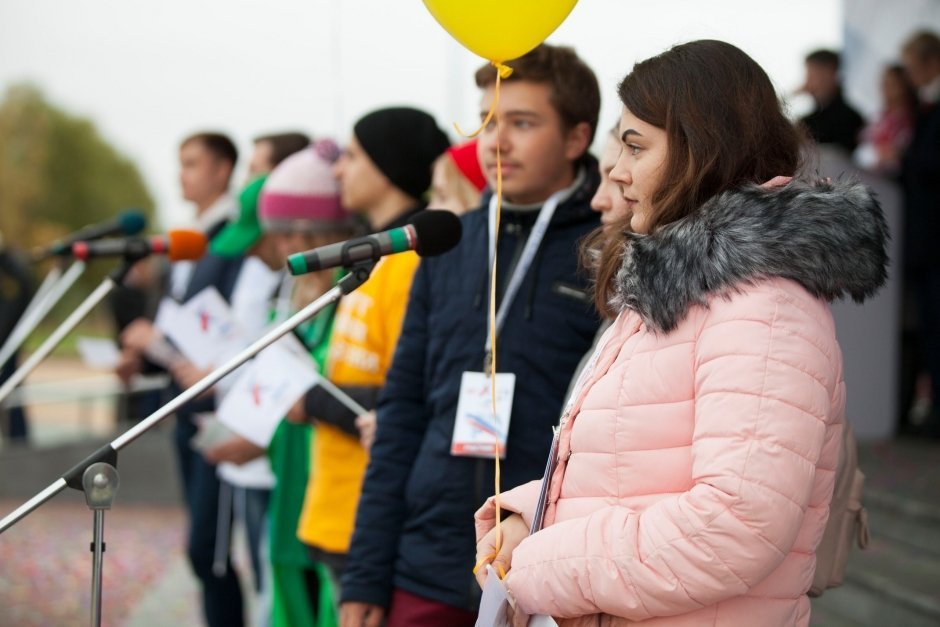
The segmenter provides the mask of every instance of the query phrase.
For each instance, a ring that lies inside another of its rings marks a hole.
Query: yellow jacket
[[[327,361],[327,374],[330,381],[340,386],[383,386],[392,360],[406,310],[411,283],[420,258],[413,251],[383,258],[375,268],[370,279],[359,288],[341,300],[336,313]],[[298,537],[306,544],[330,553],[346,553],[349,548],[362,481],[369,458],[358,440],[333,425],[318,423],[312,445],[310,472],[304,504],[298,528]]]

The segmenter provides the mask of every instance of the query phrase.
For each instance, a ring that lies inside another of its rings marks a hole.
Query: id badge
[[[491,377],[481,372],[464,372],[462,377],[451,450],[451,455],[489,458],[492,459],[497,449],[501,458],[505,457],[507,436],[509,428],[516,376],[511,373],[497,373]],[[494,416],[492,393],[494,385],[496,393],[496,413]]]

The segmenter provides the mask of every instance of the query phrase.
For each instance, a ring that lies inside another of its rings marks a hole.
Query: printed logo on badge
[[[515,375],[511,373],[497,373],[492,378],[481,372],[464,372],[462,377],[451,449],[451,455],[492,458],[497,449],[501,458],[506,456],[506,444],[510,421],[515,382]],[[494,385],[496,396],[496,412],[494,416],[492,395]]]

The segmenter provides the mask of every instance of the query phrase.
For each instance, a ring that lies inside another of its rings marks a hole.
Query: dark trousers
[[[260,592],[264,586],[263,575],[264,570],[260,551],[266,538],[264,531],[271,491],[267,489],[258,489],[236,486],[223,480],[221,490],[231,490],[232,513],[245,527],[249,547],[249,555],[253,572],[256,592]]]
[[[28,436],[28,429],[25,412],[22,406],[18,406],[8,410],[2,410],[2,414],[0,414],[0,422],[3,426],[3,435],[12,441],[25,442]],[[0,369],[0,385],[9,379],[17,369],[18,355],[14,354]]]
[[[185,417],[179,417],[175,434],[177,452],[183,481],[184,495],[190,522],[187,545],[187,554],[192,568],[202,586],[204,613],[208,627],[242,627],[244,623],[244,613],[243,600],[238,578],[227,551],[224,572],[214,572],[213,567],[218,527],[220,482],[216,473],[216,467],[206,462],[200,453],[192,449],[189,441],[197,431],[195,425]]]
[[[918,323],[918,340],[923,366],[930,376],[933,399],[933,410],[924,430],[932,435],[940,435],[940,268],[926,271],[911,283],[917,305]]]

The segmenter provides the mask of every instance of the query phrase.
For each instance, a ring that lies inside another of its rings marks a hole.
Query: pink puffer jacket
[[[560,434],[559,463],[552,478],[543,530],[523,541],[514,551],[507,586],[525,612],[554,615],[562,625],[777,626],[808,625],[810,606],[806,595],[815,567],[814,553],[827,519],[840,443],[845,396],[841,357],[826,299],[846,293],[861,300],[885,280],[884,223],[878,206],[862,186],[793,184],[778,192],[749,188],[711,200],[696,216],[630,243],[618,281],[618,297],[624,309],[599,345],[596,361],[575,393]],[[531,521],[540,482],[533,482],[502,495],[502,506]],[[494,525],[492,498],[477,514],[478,539]],[[818,244],[821,236],[855,245],[854,255]],[[745,234],[732,230],[746,218],[754,219]],[[792,214],[781,220],[773,208],[785,208]],[[771,250],[783,240],[787,248]]]

